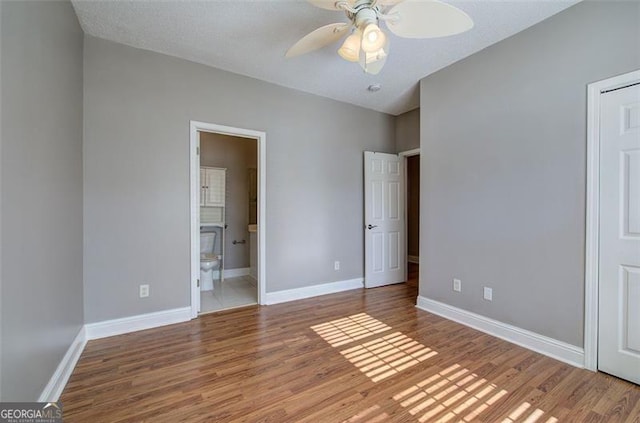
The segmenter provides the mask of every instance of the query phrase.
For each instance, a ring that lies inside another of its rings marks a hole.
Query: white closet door
[[[599,269],[599,324],[598,369],[636,383],[640,383],[640,86],[636,85],[602,94],[600,118],[601,132],[600,165],[600,222]]]

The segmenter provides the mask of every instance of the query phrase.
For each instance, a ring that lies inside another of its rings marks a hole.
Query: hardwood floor
[[[266,307],[255,306],[203,316],[193,321],[89,342],[62,396],[65,422],[232,422],[376,422],[380,421],[409,422],[640,422],[640,387],[601,373],[594,373],[573,367],[415,308],[416,289],[415,272],[408,283],[368,290],[358,290]]]

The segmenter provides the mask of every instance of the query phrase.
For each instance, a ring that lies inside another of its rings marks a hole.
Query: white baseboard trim
[[[97,339],[177,323],[191,320],[191,307],[180,308],[134,316],[95,323],[85,324],[74,339],[49,381],[38,398],[38,402],[57,402],[85,347],[88,340]]]
[[[407,261],[411,263],[419,264],[419,256],[408,255],[407,257]]]
[[[225,279],[228,278],[245,276],[250,274],[250,268],[246,267],[248,268],[242,268],[226,269],[225,268],[223,272]]]
[[[570,344],[511,325],[431,299],[418,295],[416,307],[420,309],[446,318],[531,350],[535,351],[579,368],[584,368],[584,349]]]
[[[86,338],[89,340],[97,339],[163,326],[187,321],[191,320],[191,307],[178,308],[111,320],[87,324],[85,325],[86,333]]]
[[[266,293],[266,299],[265,304],[269,305],[302,299],[350,290],[354,289],[363,288],[363,278],[356,278],[354,279],[346,280],[316,285],[300,288],[278,291]]]
[[[56,402],[62,393],[66,384],[74,369],[85,347],[87,340],[85,327],[83,326],[78,333],[72,342],[49,381],[38,398],[38,402]]]

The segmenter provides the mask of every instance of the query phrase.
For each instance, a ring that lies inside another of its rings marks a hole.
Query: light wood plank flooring
[[[414,308],[417,291],[414,278],[409,283],[368,290],[359,290],[266,307],[257,306],[206,315],[190,322],[89,342],[62,396],[65,422],[377,422],[381,421],[408,422],[631,422],[640,423],[640,387],[601,373],[590,373]]]

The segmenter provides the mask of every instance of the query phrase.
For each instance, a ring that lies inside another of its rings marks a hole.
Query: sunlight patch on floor
[[[475,419],[508,393],[503,389],[459,365],[455,364],[402,391],[393,397],[403,407],[407,408],[410,414],[418,417],[418,422],[469,422]],[[502,423],[542,423],[545,412],[537,408],[531,413],[531,405],[526,402],[513,409]],[[558,419],[551,415],[544,423],[557,423]]]
[[[541,409],[537,408],[527,415],[531,408],[531,403],[525,402],[519,406],[514,409],[501,423],[514,423],[518,422],[527,423],[531,423],[542,422],[541,418],[545,418],[544,417],[545,412]],[[552,416],[543,423],[557,423],[558,419]]]
[[[399,332],[390,334],[341,351],[341,354],[346,358],[368,377],[377,382],[400,372],[406,369],[430,358],[438,353]]]
[[[341,355],[375,383],[395,375],[438,354],[436,351],[399,332],[382,335],[378,335],[393,328],[364,313],[351,316],[312,326],[313,330],[333,347],[343,346],[365,338],[374,338],[340,351]],[[405,389],[392,397],[396,401],[421,423],[471,422],[508,394],[506,390],[477,375],[459,364],[454,364]],[[512,410],[505,410],[503,423],[558,423],[558,418],[547,415],[542,409],[532,407],[530,403],[524,402]],[[375,422],[387,420],[389,416],[378,404],[355,415],[342,423]]]
[[[381,422],[389,420],[389,415],[385,412],[380,412],[380,406],[376,405],[360,412],[352,417],[348,419],[343,421],[342,423],[356,423],[360,422],[373,423]]]
[[[332,346],[336,347],[386,331],[392,328],[364,313],[354,315],[324,323],[310,327],[314,331]]]
[[[404,407],[408,408],[411,415],[419,415],[419,422],[429,422],[470,421],[475,418],[489,406],[508,393],[504,390],[498,390],[496,385],[488,383],[485,379],[479,377],[457,364],[455,364],[401,392],[393,397]]]

